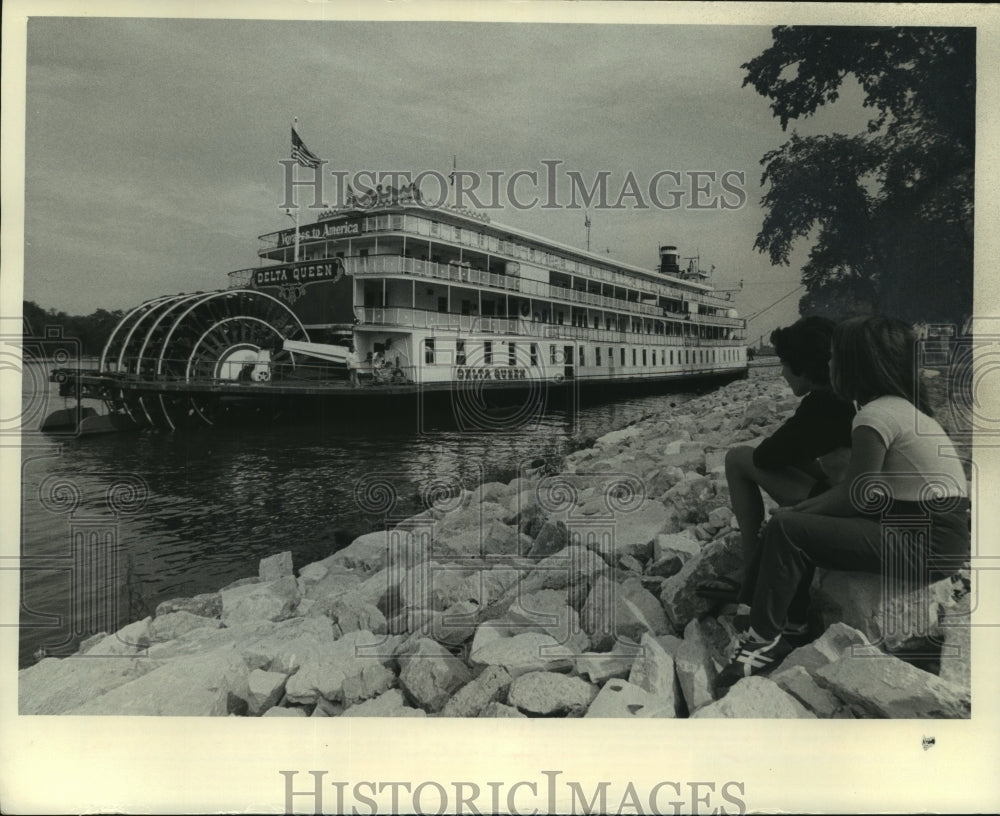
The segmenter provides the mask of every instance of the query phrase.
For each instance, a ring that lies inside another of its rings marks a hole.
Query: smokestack
[[[678,275],[680,271],[678,260],[679,256],[676,246],[670,245],[665,245],[660,247],[660,272],[663,274],[674,275]]]

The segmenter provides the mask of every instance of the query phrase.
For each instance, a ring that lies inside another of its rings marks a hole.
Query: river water
[[[556,461],[581,443],[688,399],[692,393],[674,392],[549,411],[518,426],[471,432],[458,429],[452,419],[423,417],[421,428],[413,415],[275,427],[216,428],[174,433],[143,431],[74,438],[28,433],[22,437],[22,593],[20,664],[31,665],[41,649],[52,656],[73,653],[82,638],[151,614],[162,600],[216,590],[239,578],[256,574],[259,558],[290,549],[296,568],[325,557],[360,534],[383,527],[387,499],[394,501],[393,516],[408,516],[423,510],[428,495],[490,481],[509,481],[521,467],[541,457]],[[44,366],[24,371],[25,427],[37,426],[44,413],[69,405],[46,380]]]

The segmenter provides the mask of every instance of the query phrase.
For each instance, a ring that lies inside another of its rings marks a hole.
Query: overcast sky
[[[592,248],[637,265],[654,266],[659,243],[675,243],[685,257],[699,252],[705,269],[714,264],[717,287],[746,283],[735,303],[744,317],[761,310],[795,287],[805,248],[788,267],[775,268],[752,248],[761,220],[760,157],[786,140],[765,99],[743,85],[742,64],[762,52],[772,41],[768,27],[394,23],[34,18],[28,27],[25,299],[72,313],[130,307],[154,295],[225,287],[227,271],[257,265],[257,235],[291,225],[282,212],[282,159],[289,156],[289,124],[297,116],[303,141],[334,170],[450,170],[454,153],[459,168],[479,172],[543,171],[543,160],[559,160],[588,180],[607,170],[613,198],[631,171],[643,186],[660,170],[745,172],[746,205],[736,210],[635,209],[592,211]],[[489,211],[492,219],[573,245],[585,246],[584,214],[577,209]],[[801,132],[858,131],[867,117],[850,89],[836,106],[797,126]],[[797,318],[797,293],[750,324],[751,340]]]

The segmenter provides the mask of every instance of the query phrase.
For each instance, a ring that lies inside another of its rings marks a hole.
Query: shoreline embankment
[[[257,573],[214,592],[161,603],[152,616],[87,640],[72,658],[46,658],[19,673],[20,714],[546,717],[834,717],[969,717],[968,630],[953,623],[969,613],[968,581],[960,574],[921,590],[883,598],[879,576],[819,571],[813,589],[812,643],[795,650],[770,676],[743,679],[717,700],[713,681],[734,646],[733,607],[720,607],[694,593],[704,579],[738,573],[742,555],[725,479],[725,452],[735,444],[754,444],[771,433],[799,403],[773,367],[712,392],[650,415],[566,456],[558,473],[537,469],[441,498],[425,511],[362,537],[320,561],[296,567],[286,551],[261,560]]]

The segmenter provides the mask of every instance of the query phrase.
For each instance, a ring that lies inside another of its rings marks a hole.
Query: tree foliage
[[[56,328],[61,329],[61,337],[79,341],[81,354],[88,356],[100,355],[106,342],[114,328],[124,316],[124,311],[99,309],[87,316],[70,315],[54,309],[45,309],[32,301],[23,301],[24,338],[46,338],[48,330]]]
[[[864,133],[803,137],[794,132],[788,141],[762,158],[765,218],[754,246],[777,264],[786,264],[796,242],[812,238],[812,247],[802,273],[807,292],[800,303],[801,311],[836,316],[876,310],[913,321],[960,322],[972,313],[973,207],[975,136],[975,30],[961,28],[775,27],[772,46],[745,65],[745,82],[771,101],[771,109],[786,130],[789,122],[812,115],[822,106],[836,101],[847,77],[854,76],[873,114]]]

